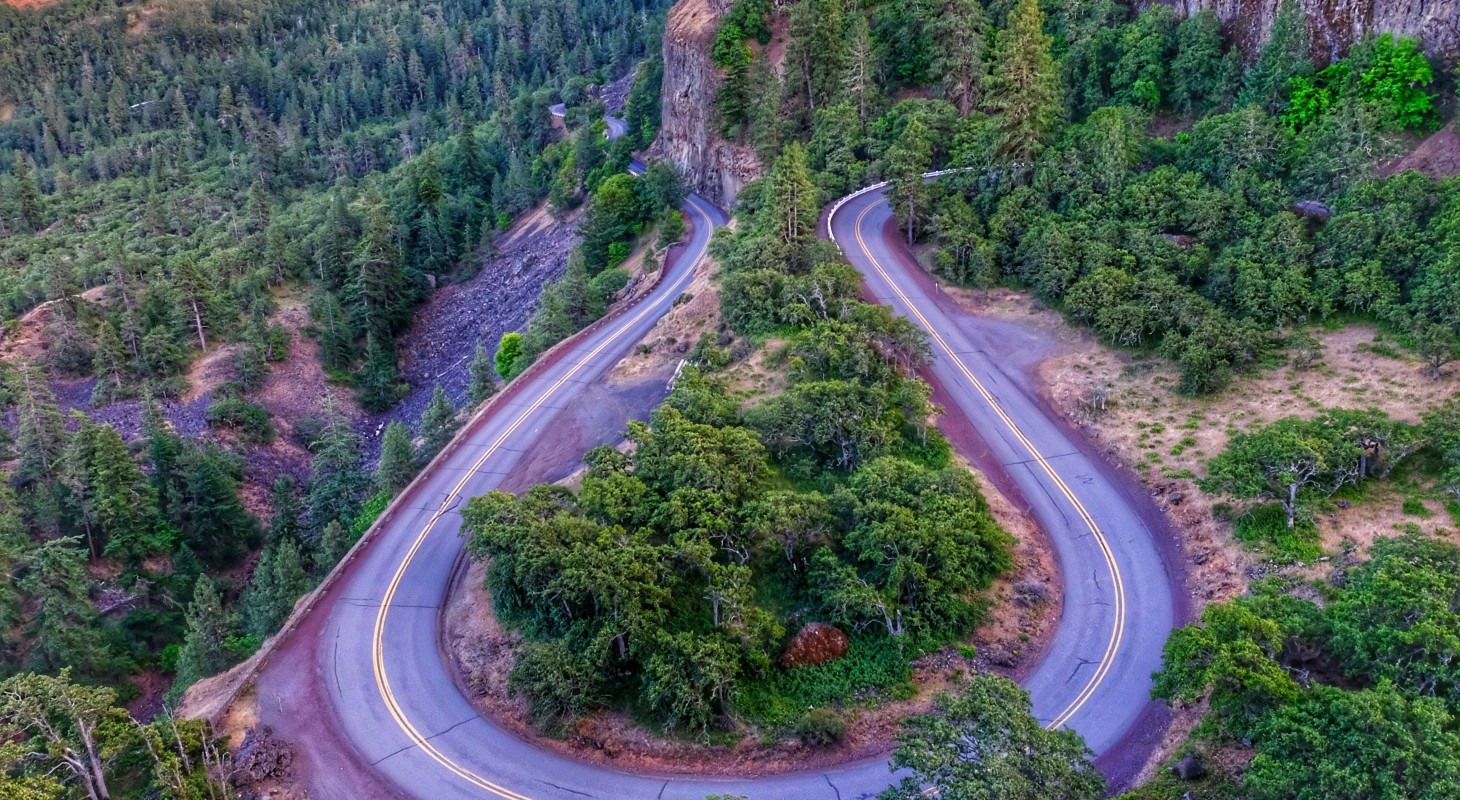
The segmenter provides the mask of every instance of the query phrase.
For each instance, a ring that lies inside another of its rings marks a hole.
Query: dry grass
[[[610,382],[625,383],[637,381],[687,357],[703,333],[717,331],[720,322],[719,297],[714,279],[719,266],[707,256],[678,302],[672,306],[629,353],[612,368],[607,377]],[[647,273],[639,283],[648,286],[656,276]]]
[[[1107,347],[1022,293],[1000,290],[986,293],[959,292],[959,302],[980,312],[1039,328],[1061,343],[1062,352],[1041,365],[1041,385],[1053,406],[1083,428],[1100,449],[1135,471],[1183,534],[1197,607],[1243,593],[1249,576],[1270,569],[1259,556],[1232,539],[1229,523],[1214,519],[1211,507],[1221,499],[1197,490],[1192,476],[1202,476],[1206,462],[1224,450],[1232,432],[1252,430],[1285,416],[1311,417],[1327,408],[1380,408],[1401,421],[1416,422],[1423,411],[1460,391],[1460,380],[1453,372],[1437,381],[1427,379],[1417,358],[1374,345],[1383,335],[1370,325],[1351,325],[1336,331],[1314,331],[1324,346],[1321,360],[1308,370],[1285,366],[1243,376],[1217,398],[1190,398],[1175,393],[1178,377],[1169,362],[1152,356],[1136,356]],[[1366,547],[1376,537],[1393,534],[1408,523],[1430,531],[1441,531],[1448,520],[1437,501],[1427,503],[1434,516],[1424,518],[1405,514],[1400,507],[1407,493],[1390,481],[1365,488],[1363,503],[1341,503],[1318,519],[1321,547],[1329,554]],[[1086,401],[1096,386],[1110,393],[1105,411],[1093,412]],[[1310,572],[1326,571],[1327,565],[1312,565]]]

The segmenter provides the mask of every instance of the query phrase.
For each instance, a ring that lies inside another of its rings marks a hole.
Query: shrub
[[[1421,498],[1414,496],[1405,497],[1402,504],[1402,511],[1406,514],[1427,518],[1432,516],[1432,512],[1426,507]]]
[[[664,216],[659,225],[660,231],[658,242],[659,246],[663,247],[671,245],[683,238],[686,229],[682,214],[677,210],[670,209]]]
[[[379,492],[370,498],[363,504],[359,513],[349,528],[352,542],[358,540],[380,516],[388,505],[393,496],[388,492]]]
[[[312,451],[324,427],[323,422],[317,418],[305,417],[296,421],[293,426],[293,434],[299,444]]]
[[[517,332],[510,332],[503,335],[494,359],[496,371],[504,380],[509,381],[522,371],[515,366],[522,352],[522,335]]]
[[[1235,537],[1249,546],[1257,548],[1270,548],[1279,554],[1300,560],[1312,560],[1321,554],[1316,542],[1317,529],[1311,520],[1299,518],[1291,529],[1287,525],[1287,514],[1280,504],[1268,503],[1255,506],[1242,515],[1233,520],[1233,532]]]
[[[213,402],[206,411],[206,418],[209,425],[216,428],[222,427],[234,430],[242,441],[263,444],[272,442],[275,434],[274,427],[267,411],[262,407],[234,397],[230,397]]]
[[[813,746],[826,746],[842,741],[846,732],[846,724],[841,715],[831,708],[825,707],[817,707],[809,710],[796,724],[795,732],[805,744]]]

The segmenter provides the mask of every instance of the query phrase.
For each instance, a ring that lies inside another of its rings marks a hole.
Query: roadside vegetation
[[[1241,796],[1259,799],[1345,797],[1402,798],[1444,798],[1460,793],[1460,740],[1455,732],[1457,697],[1451,658],[1460,626],[1454,607],[1460,563],[1460,547],[1427,536],[1409,534],[1376,542],[1364,564],[1334,572],[1329,581],[1306,583],[1274,578],[1257,583],[1246,597],[1209,607],[1199,622],[1177,631],[1167,645],[1154,693],[1175,703],[1207,702],[1210,710],[1186,747],[1206,755],[1225,749],[1245,751]]]
[[[860,696],[864,703],[911,693],[910,662],[925,652],[970,634],[986,607],[981,592],[1009,565],[1012,540],[995,522],[971,474],[949,466],[949,448],[932,427],[927,386],[909,373],[927,358],[927,345],[911,325],[857,299],[856,276],[814,232],[819,203],[803,159],[793,151],[743,196],[766,200],[742,206],[738,235],[717,239],[727,286],[750,270],[771,285],[749,305],[743,292],[723,292],[724,317],[742,334],[773,330],[787,342],[772,355],[791,376],[785,392],[745,409],[714,374],[731,358],[706,337],[667,402],[644,424],[630,424],[628,452],[604,447],[591,452],[580,491],[543,485],[518,498],[497,492],[471,501],[464,514],[474,556],[491,559],[486,584],[500,620],[526,637],[510,683],[528,698],[543,723],[559,723],[604,707],[627,708],[647,722],[704,736],[748,724],[830,745],[842,736],[838,711]],[[838,625],[850,634],[846,658],[822,664],[784,663],[781,653],[802,625],[813,620]]]

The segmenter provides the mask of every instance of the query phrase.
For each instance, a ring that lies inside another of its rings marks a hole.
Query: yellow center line
[[[372,658],[375,680],[380,694],[396,723],[415,745],[452,773],[472,784],[507,800],[532,800],[526,796],[496,784],[458,764],[435,747],[407,717],[393,691],[386,673],[384,658],[384,636],[388,612],[408,568],[430,532],[455,501],[475,473],[528,418],[593,358],[616,341],[655,308],[656,302],[649,304],[561,377],[514,421],[487,449],[449,494],[414,541],[395,572],[384,594],[376,619],[372,643]],[[714,228],[713,222],[705,211],[691,201],[690,207],[703,218],[707,232],[705,243],[691,262],[692,266],[705,256]]]
[[[1118,650],[1125,628],[1126,606],[1123,580],[1112,550],[1097,523],[1041,453],[930,323],[889,275],[868,248],[862,235],[863,220],[878,204],[872,203],[859,214],[854,223],[855,236],[862,253],[918,320],[936,343],[958,368],[1008,428],[1024,446],[1060,490],[1089,529],[1101,549],[1113,580],[1115,619],[1106,649],[1089,681],[1073,701],[1045,727],[1052,730],[1063,726],[1088,700],[1110,671],[1113,654]]]

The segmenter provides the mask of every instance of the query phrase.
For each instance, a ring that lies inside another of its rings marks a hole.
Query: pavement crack
[[[1097,589],[1103,592],[1104,588],[1101,582],[1098,569],[1092,567],[1092,579]]]
[[[440,731],[426,738],[426,742],[445,735],[449,733],[457,728],[469,723],[479,718],[475,715],[473,715]]]
[[[670,783],[667,779],[661,787],[659,792],[657,796],[657,800],[662,800],[664,792],[668,787]]]
[[[592,797],[592,795],[556,784],[550,781],[543,780],[543,782],[550,786],[554,787],[560,791],[575,795],[586,797]]]
[[[840,791],[831,780],[830,776],[826,773],[822,773],[822,776],[826,781],[829,787],[832,788],[836,798],[836,800],[841,800]]]
[[[349,605],[362,608],[380,608],[380,600],[360,600],[356,599],[342,598],[340,602]],[[409,603],[391,602],[390,608],[408,608],[434,610],[440,608],[439,604],[413,604]]]
[[[1068,683],[1074,680],[1077,674],[1082,667],[1095,665],[1099,662],[1079,657],[1076,664],[1066,681]]]
[[[370,763],[372,767],[377,766],[386,760],[396,755],[416,747],[417,746],[413,743],[397,749]]]
[[[333,671],[337,686],[337,691],[342,698],[344,696],[341,678],[339,672],[339,634],[336,632],[334,647]]]

